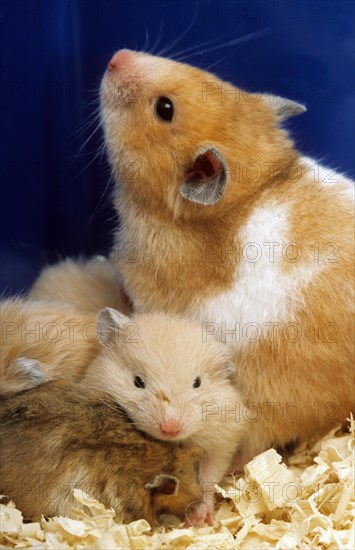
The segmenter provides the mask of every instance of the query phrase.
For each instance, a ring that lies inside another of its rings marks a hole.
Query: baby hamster
[[[0,301],[1,321],[0,364],[0,397],[4,397],[32,387],[52,377],[67,377],[78,380],[90,362],[99,350],[96,327],[97,313],[82,311],[72,305],[59,302],[39,300],[33,301],[17,298]]]
[[[244,431],[244,423],[242,417],[242,402],[240,394],[230,379],[236,368],[231,361],[232,353],[227,346],[211,339],[204,343],[200,325],[181,318],[172,319],[162,314],[139,315],[129,318],[107,307],[99,314],[98,329],[103,349],[90,364],[83,378],[84,383],[109,393],[129,414],[137,428],[156,438],[168,441],[192,441],[205,451],[200,464],[199,479],[204,492],[206,506],[198,507],[191,516],[195,524],[200,524],[206,519],[211,523],[213,514],[213,492],[211,486],[220,481],[227,472]]]
[[[304,107],[292,101],[271,95],[247,93],[209,73],[188,65],[138,52],[123,50],[113,55],[103,79],[101,89],[101,111],[109,157],[117,181],[115,202],[120,220],[114,252],[134,241],[137,251],[135,264],[116,261],[126,291],[137,313],[162,312],[181,315],[201,322],[206,337],[216,338],[233,346],[238,367],[236,374],[243,397],[250,406],[248,414],[252,429],[247,431],[241,463],[272,445],[282,446],[290,440],[303,439],[320,428],[326,429],[345,418],[355,407],[353,391],[348,390],[354,379],[354,184],[344,176],[299,154],[282,123],[288,117],[305,112]]]
[[[44,269],[40,274],[29,292],[28,297],[35,300],[54,300],[72,304],[84,311],[91,311],[96,312],[105,307],[110,307],[129,314],[130,307],[128,299],[121,289],[118,275],[113,262],[103,257],[96,257],[89,260],[79,259],[75,260],[67,259]]]
[[[13,500],[26,519],[34,519],[41,516],[72,515],[73,498],[71,493],[75,487],[81,489],[104,504],[115,509],[119,520],[126,522],[144,518],[152,525],[157,525],[160,514],[169,513],[184,517],[191,504],[202,499],[197,477],[201,450],[190,444],[176,444],[155,440],[137,430],[121,407],[103,393],[62,381],[54,381],[12,397],[1,404],[1,435],[0,492]]]
[[[128,413],[138,428],[156,438],[169,441],[191,440],[205,451],[200,463],[199,482],[204,489],[205,505],[199,506],[189,516],[195,525],[206,519],[211,522],[213,513],[213,494],[211,484],[218,483],[229,468],[235,451],[244,432],[244,424],[241,417],[241,397],[230,378],[235,369],[230,348],[212,339],[204,343],[200,324],[180,318],[172,318],[163,314],[140,315],[130,318],[110,308],[103,309],[98,315],[97,328],[94,322],[95,314],[78,312],[73,305],[50,302],[32,302],[19,299],[3,303],[1,375],[1,396],[7,396],[22,389],[27,389],[50,378],[72,379],[109,393]],[[48,325],[57,339],[48,342],[42,335],[49,333]],[[87,326],[93,331],[92,338],[86,342]],[[63,329],[58,339],[53,327]],[[24,325],[31,341],[23,338]],[[75,330],[71,341],[69,329]],[[29,374],[25,368],[30,365]]]

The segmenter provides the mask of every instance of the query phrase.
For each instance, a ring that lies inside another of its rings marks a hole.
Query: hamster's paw
[[[214,507],[213,502],[200,502],[200,503],[192,505],[186,513],[185,527],[189,527],[191,526],[196,527],[202,527],[206,523],[211,526],[213,525],[214,513]]]
[[[24,357],[20,357],[12,361],[9,365],[7,371],[20,387],[19,389],[29,389],[37,386],[47,381],[47,379],[42,369],[41,363],[37,360]]]

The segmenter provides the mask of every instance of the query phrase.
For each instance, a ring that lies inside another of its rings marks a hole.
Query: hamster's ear
[[[209,370],[209,374],[212,379],[215,380],[227,379],[232,380],[236,372],[236,366],[234,362],[230,359],[226,359],[223,361],[218,360],[215,364],[212,362]]]
[[[180,481],[174,476],[168,475],[158,475],[152,480],[146,483],[145,488],[151,491],[155,494],[176,495],[178,491]]]
[[[199,149],[195,158],[186,171],[185,175],[184,182],[180,189],[180,194],[186,199],[192,202],[204,205],[212,205],[218,202],[222,196],[227,180],[227,167],[222,155],[214,146],[204,147]]]
[[[231,361],[227,361],[227,362],[225,365],[225,374],[226,378],[229,378],[235,374],[236,369],[236,365]]]
[[[98,317],[97,322],[97,333],[101,344],[105,344],[109,342],[119,327],[124,327],[127,323],[132,322],[130,318],[114,309],[108,307],[101,310]]]
[[[305,106],[292,100],[287,99],[280,96],[276,96],[271,94],[262,94],[262,98],[267,102],[274,112],[276,116],[278,121],[282,121],[292,117],[302,114],[307,110]]]

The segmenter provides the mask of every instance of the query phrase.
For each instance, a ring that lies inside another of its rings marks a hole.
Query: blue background
[[[110,201],[112,186],[105,157],[97,154],[102,143],[102,133],[95,122],[87,127],[97,108],[97,90],[107,63],[114,51],[123,47],[142,49],[148,32],[150,49],[158,38],[156,51],[180,37],[180,41],[172,49],[173,54],[190,47],[200,45],[213,39],[215,46],[254,32],[254,37],[239,44],[210,51],[189,56],[184,61],[215,71],[218,75],[252,91],[271,91],[306,103],[309,112],[288,122],[301,151],[354,177],[354,37],[355,3],[351,0],[248,0],[61,0],[10,0],[0,2],[1,50],[1,96],[2,115],[0,244],[2,253],[0,292],[15,292],[26,288],[44,264],[69,255],[102,253],[109,249],[114,228],[117,223]]]

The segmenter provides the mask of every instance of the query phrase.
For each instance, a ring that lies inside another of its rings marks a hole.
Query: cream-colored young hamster
[[[42,516],[72,515],[74,488],[81,489],[104,504],[115,509],[119,521],[128,522],[144,518],[152,525],[156,525],[162,513],[171,513],[186,518],[192,505],[201,500],[202,495],[197,476],[202,451],[190,444],[176,444],[155,440],[137,430],[123,409],[105,394],[67,381],[55,381],[9,398],[1,404],[1,433],[0,492],[13,500],[26,519],[36,519]]]
[[[250,405],[249,417],[251,422],[244,445],[245,452],[239,464],[273,444],[282,445],[291,439],[304,438],[319,428],[326,429],[345,418],[354,407],[354,184],[343,175],[299,154],[281,122],[287,118],[304,112],[304,107],[283,98],[245,92],[209,73],[188,65],[134,51],[122,50],[113,55],[103,79],[101,90],[102,119],[110,161],[117,180],[115,201],[121,223],[113,253],[133,242],[136,246],[136,263],[115,262],[135,312],[164,312],[198,320],[202,324],[205,338],[217,338],[233,345],[238,366],[237,376],[243,396]]]
[[[110,307],[129,314],[130,308],[128,300],[122,291],[117,271],[113,262],[101,256],[97,256],[90,259],[67,259],[44,269],[39,276],[28,293],[28,298],[36,300],[52,300],[74,305],[84,311],[96,312],[105,307]]]
[[[99,351],[100,347],[97,337],[96,323],[98,314],[82,311],[73,305],[60,302],[15,298],[0,301],[0,332],[1,336],[0,347],[0,397],[5,397],[23,390],[29,389],[54,377],[61,377],[77,380],[82,376],[87,366]]]
[[[205,506],[198,506],[190,518],[194,524],[200,524],[206,519],[211,522],[213,514],[213,484],[218,483],[230,468],[233,456],[245,431],[243,416],[243,405],[240,394],[231,381],[236,366],[231,362],[232,354],[229,348],[213,339],[204,343],[200,325],[180,318],[173,319],[163,314],[138,315],[129,318],[108,307],[99,314],[98,329],[102,344],[102,350],[90,364],[83,378],[84,383],[109,393],[129,414],[136,426],[141,430],[156,438],[168,441],[191,441],[205,451],[200,463],[199,480],[204,492]]]

